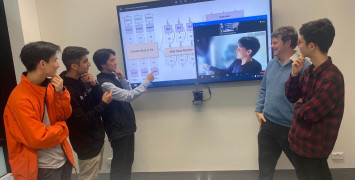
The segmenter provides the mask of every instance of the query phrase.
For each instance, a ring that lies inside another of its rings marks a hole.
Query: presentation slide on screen
[[[263,15],[269,18],[269,2],[264,0],[263,1],[255,0],[248,1],[236,0],[225,0],[203,1],[187,0],[191,3],[183,3],[187,1],[176,1],[172,4],[168,5],[164,4],[160,7],[155,4],[154,7],[144,7],[134,6],[123,8],[118,7],[120,29],[124,60],[127,77],[131,83],[141,83],[151,71],[156,71],[155,76],[156,78],[154,82],[193,79],[198,78],[198,65],[196,60],[193,27],[194,23],[215,21]],[[243,35],[234,35],[222,46],[226,48],[234,43]],[[264,70],[267,61],[264,53],[257,56],[266,60],[262,65]],[[260,40],[263,44],[266,40],[265,32],[254,32],[257,33],[264,33],[264,36],[260,36]],[[221,44],[227,38],[223,36],[222,40],[217,38],[214,41]],[[232,23],[229,28],[234,28]]]

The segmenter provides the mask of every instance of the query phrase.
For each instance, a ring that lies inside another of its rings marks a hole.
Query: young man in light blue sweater
[[[275,167],[280,156],[283,151],[293,165],[293,162],[288,140],[288,134],[292,119],[294,110],[293,104],[289,102],[285,96],[285,85],[292,71],[292,63],[299,55],[294,49],[297,45],[298,35],[294,27],[288,26],[284,26],[279,28],[272,33],[272,42],[271,47],[273,51],[274,58],[269,62],[262,80],[255,111],[256,112],[256,116],[260,124],[260,130],[258,136],[259,164],[259,180],[272,180],[274,175]],[[311,64],[307,61],[306,61],[304,68]]]

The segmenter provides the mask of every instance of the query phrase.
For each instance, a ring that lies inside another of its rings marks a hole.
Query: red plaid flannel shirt
[[[285,86],[285,95],[291,103],[295,103],[293,120],[290,128],[289,135],[290,148],[298,155],[313,158],[321,158],[328,157],[332,150],[336,141],[343,115],[344,107],[344,80],[342,74],[335,65],[333,65],[330,57],[327,58],[329,59],[313,71],[315,65],[310,65],[303,73],[303,74],[296,77],[290,77]],[[303,102],[297,102],[301,97]]]

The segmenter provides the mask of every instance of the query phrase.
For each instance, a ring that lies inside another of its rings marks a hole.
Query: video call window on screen
[[[271,0],[161,0],[155,1],[122,5],[117,6],[118,20],[123,59],[126,76],[133,87],[138,86],[151,71],[156,71],[155,80],[151,83],[151,87],[234,81],[261,79],[267,63],[271,58],[271,51],[268,45],[271,44]],[[260,45],[257,53],[255,49],[252,55],[253,61],[243,66],[245,57],[243,49],[237,41],[247,42],[251,41],[242,37],[256,37]]]
[[[197,23],[194,24],[194,39],[196,54],[198,78],[216,78],[230,80],[234,79],[239,80],[250,79],[262,77],[263,71],[265,71],[268,60],[267,23],[267,15],[262,16],[256,16],[216,21]]]

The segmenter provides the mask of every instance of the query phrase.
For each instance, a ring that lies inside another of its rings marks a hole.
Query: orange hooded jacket
[[[53,147],[61,143],[62,148],[71,164],[75,166],[74,160],[71,147],[67,140],[69,132],[65,120],[70,117],[72,110],[70,104],[70,94],[66,89],[60,93],[55,92],[53,86],[50,84],[46,87],[35,85],[30,82],[27,77],[23,74],[21,78],[21,82],[16,86],[10,95],[4,111],[4,123],[8,148],[9,160],[14,178],[17,180],[37,180],[38,169],[37,164],[37,149],[44,149]],[[47,93],[46,98],[46,104],[48,115],[51,125],[47,127],[42,122],[44,111],[44,103],[45,93]]]

